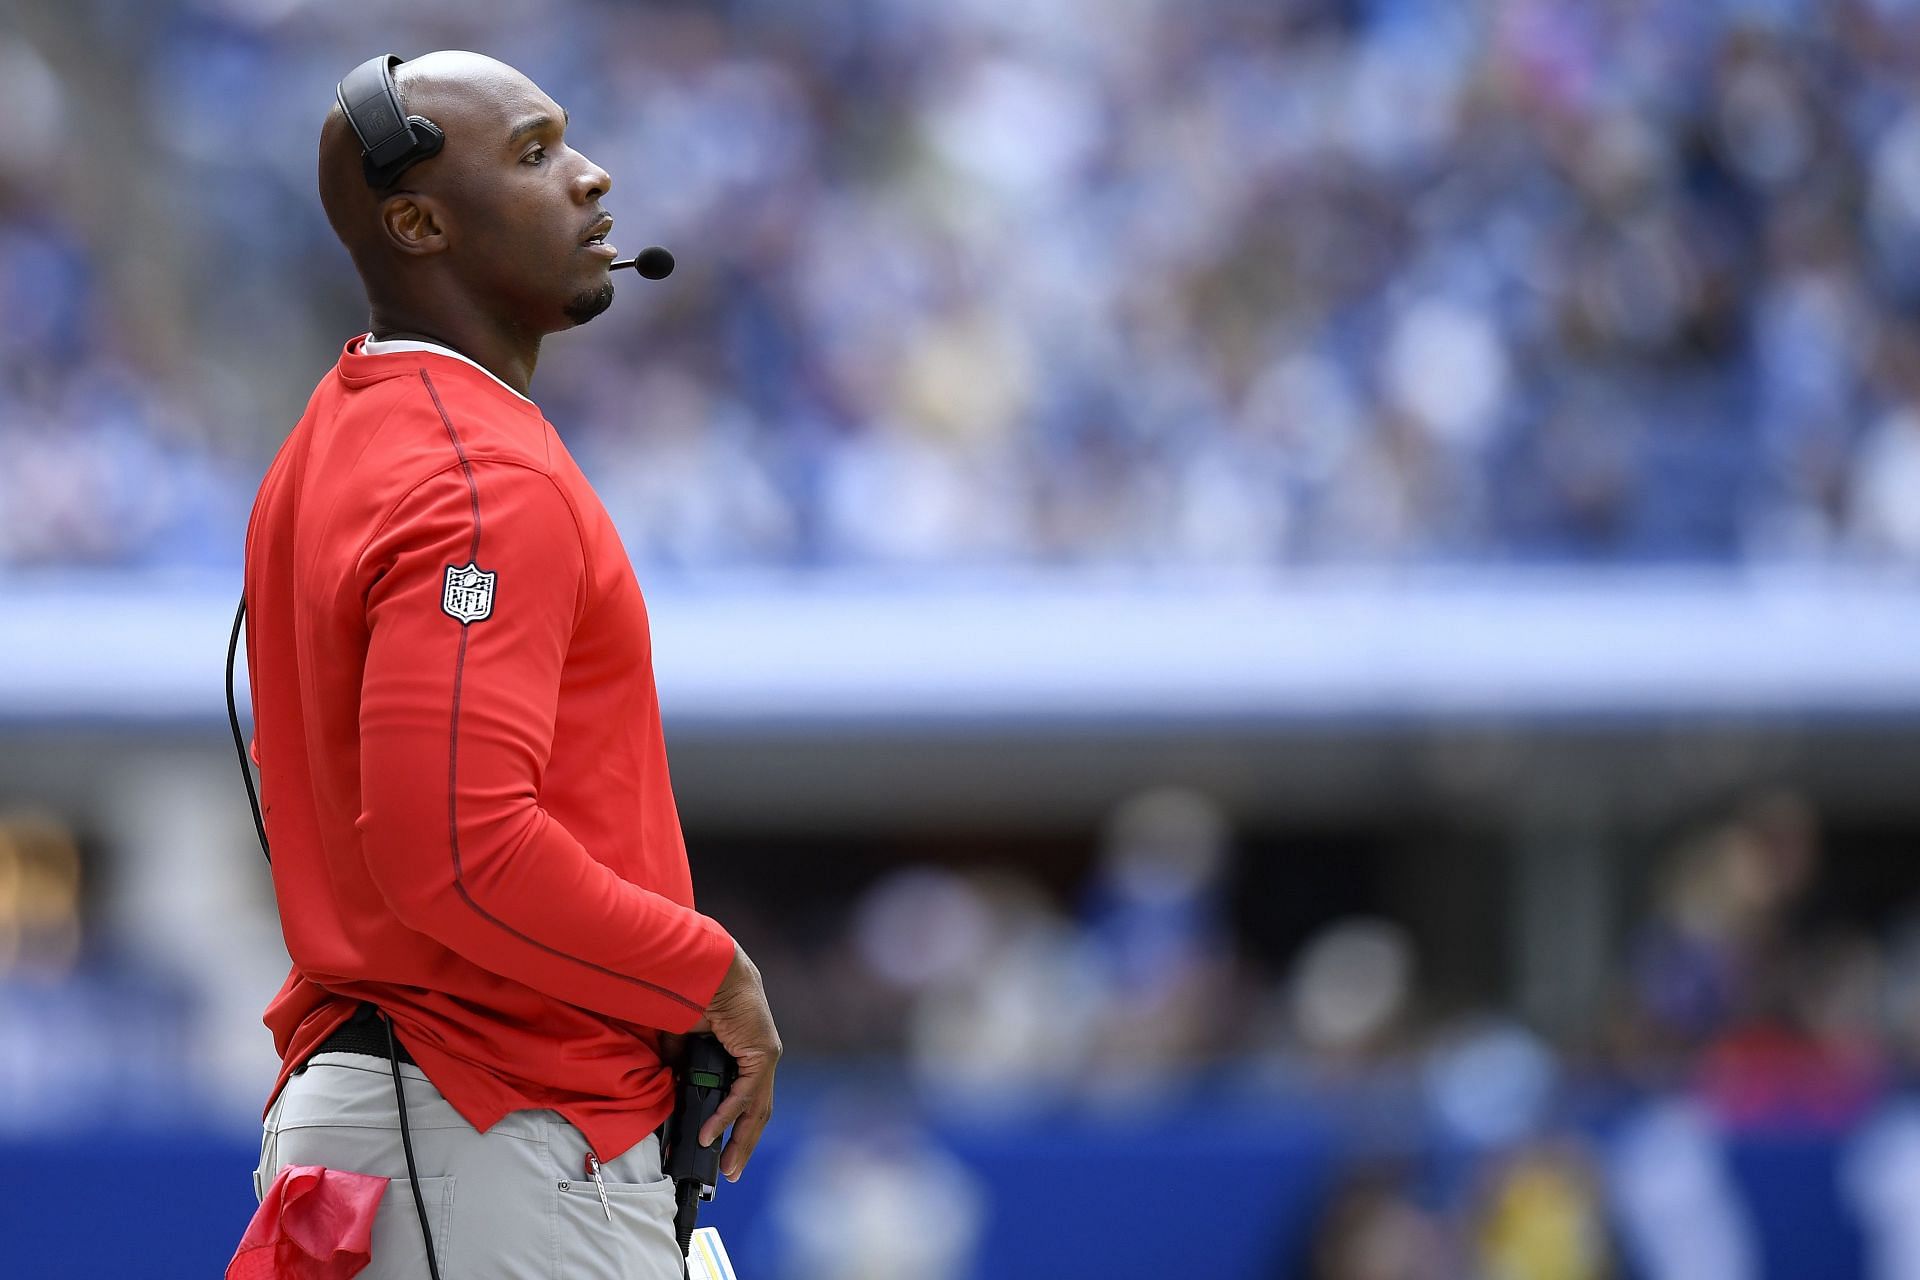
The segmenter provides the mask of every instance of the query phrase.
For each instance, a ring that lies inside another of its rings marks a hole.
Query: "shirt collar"
[[[468,356],[445,345],[422,340],[404,339],[375,340],[369,332],[363,338],[360,349],[362,354],[373,356],[411,352],[427,352],[447,356],[471,365],[517,398],[529,404],[535,403]]]

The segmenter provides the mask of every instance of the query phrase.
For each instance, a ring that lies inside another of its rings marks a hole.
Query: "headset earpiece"
[[[392,68],[405,60],[389,53],[368,59],[348,74],[336,87],[336,98],[362,145],[363,168],[368,185],[378,190],[391,186],[408,167],[438,153],[444,144],[443,130],[426,117],[405,114],[393,80]]]

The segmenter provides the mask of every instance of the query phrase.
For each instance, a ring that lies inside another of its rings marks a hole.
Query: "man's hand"
[[[722,1155],[720,1170],[731,1182],[739,1179],[772,1114],[775,1069],[783,1051],[757,968],[737,942],[734,960],[695,1031],[710,1031],[738,1064],[739,1074],[726,1098],[702,1129],[698,1140],[703,1147],[713,1144],[731,1123],[735,1129]]]

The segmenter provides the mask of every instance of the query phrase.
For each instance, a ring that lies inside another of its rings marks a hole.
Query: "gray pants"
[[[484,1135],[467,1123],[415,1065],[401,1063],[411,1136],[442,1280],[679,1280],[683,1272],[673,1232],[674,1184],[661,1171],[659,1140],[651,1136],[601,1168],[607,1203],[586,1171],[587,1141],[572,1125],[550,1109],[511,1112]],[[392,1178],[375,1217],[369,1265],[356,1280],[428,1280],[424,1245],[401,1140],[391,1068],[385,1060],[359,1054],[330,1052],[315,1055],[303,1072],[291,1077],[266,1118],[255,1188],[257,1200],[284,1165],[318,1165]]]

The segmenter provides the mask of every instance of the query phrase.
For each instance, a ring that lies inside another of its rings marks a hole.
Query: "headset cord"
[[[696,1181],[689,1179],[679,1180],[676,1186],[676,1206],[675,1229],[682,1269],[682,1280],[690,1280],[691,1239],[695,1226],[700,1198],[700,1187]]]
[[[382,1012],[380,1016],[385,1029],[395,1089],[404,1152],[412,1191],[420,1222],[431,1280],[440,1280],[434,1245],[425,1204],[422,1196],[410,1134],[410,1125],[391,1020]],[[246,603],[243,595],[236,610],[226,658],[226,695],[230,726],[262,851],[271,863],[267,838],[239,721],[234,690],[234,672],[240,633],[245,614]]]
[[[412,1190],[423,1236],[431,1280],[440,1280],[426,1206],[422,1198],[413,1149],[411,1143],[408,1115],[391,1019],[382,1012],[381,1019],[385,1028],[400,1120],[402,1141]]]
[[[231,729],[262,852],[270,863],[271,859],[262,814],[255,787],[239,720],[234,689],[234,671],[241,628],[247,604],[243,595],[236,610],[226,658],[226,699]]]

